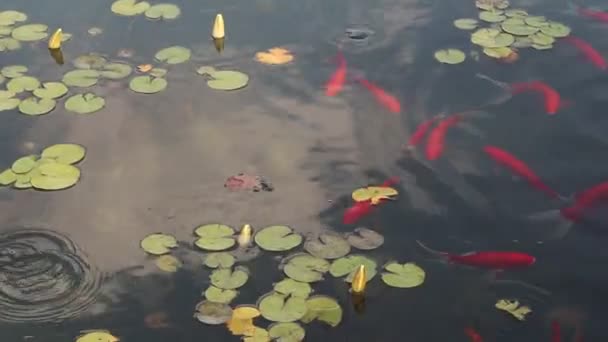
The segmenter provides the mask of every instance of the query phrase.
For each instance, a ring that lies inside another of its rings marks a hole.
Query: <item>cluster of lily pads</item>
[[[205,299],[196,305],[195,318],[204,323],[213,325],[226,324],[232,333],[243,337],[245,341],[302,341],[306,331],[297,321],[308,323],[316,319],[333,327],[341,323],[343,311],[337,300],[325,295],[313,295],[312,284],[323,280],[326,273],[350,283],[361,264],[365,266],[366,281],[372,280],[378,273],[377,261],[363,254],[350,254],[352,247],[363,252],[379,248],[384,242],[383,236],[370,229],[358,228],[344,236],[336,233],[325,233],[316,238],[305,239],[288,226],[269,226],[258,231],[250,242],[242,237],[244,228],[238,233],[231,227],[221,224],[207,224],[196,228],[194,245],[208,253],[203,260],[203,264],[212,270],[209,287],[203,291]],[[303,250],[293,253],[282,260],[280,268],[286,277],[273,285],[273,290],[261,296],[256,304],[240,305],[233,308],[229,305],[238,295],[238,289],[247,283],[250,273],[246,266],[237,265],[239,251],[245,248],[257,248],[269,252],[285,252],[294,250],[303,244]],[[425,278],[425,271],[413,263],[388,262],[383,268],[381,279],[387,285],[398,288],[411,288],[421,285]],[[140,244],[143,250],[150,254],[158,256],[157,264],[162,269],[158,262],[178,246],[177,240],[170,235],[157,233],[145,237]],[[267,330],[254,325],[253,320],[259,316],[273,323]]]
[[[80,178],[80,169],[75,165],[84,159],[86,151],[83,146],[76,144],[57,144],[45,148],[40,155],[29,155],[21,157],[14,161],[10,168],[5,170],[0,173],[0,185],[5,186],[11,185],[17,189],[23,189],[34,188],[40,190],[59,190],[66,189],[76,184]]]
[[[28,18],[26,14],[19,11],[10,10],[0,12],[0,52],[17,50],[21,48],[23,42],[32,42],[39,41],[48,37],[48,25],[36,23],[32,24],[23,24]],[[66,41],[70,39],[72,35],[68,33],[63,33],[62,41]]]
[[[147,18],[155,20],[172,20],[177,18],[181,15],[181,10],[177,5],[168,3],[163,3],[152,5],[147,1],[127,0],[119,0],[112,3],[111,7],[111,11],[116,14],[124,16],[134,16],[144,14]]]

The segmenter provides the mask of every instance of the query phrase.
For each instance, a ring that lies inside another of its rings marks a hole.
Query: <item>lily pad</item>
[[[226,70],[218,71],[211,67],[205,66],[200,68],[196,71],[201,75],[209,75],[212,79],[208,80],[207,84],[210,88],[218,90],[226,90],[224,91],[237,90],[243,88],[248,85],[249,77],[242,72]]]
[[[89,87],[95,85],[98,81],[100,75],[99,71],[95,70],[73,70],[68,72],[64,75],[62,80],[65,85],[75,87]]]
[[[35,174],[31,178],[31,184],[34,188],[42,190],[59,190],[66,189],[76,184],[80,177],[80,170],[75,166],[53,162],[41,164],[37,167]]]
[[[56,105],[56,101],[52,99],[41,99],[32,96],[25,99],[21,101],[18,107],[20,112],[27,115],[36,116],[46,114],[50,112],[54,109]]]
[[[175,257],[170,255],[163,255],[156,259],[155,263],[160,270],[171,273],[177,272],[178,270],[182,265],[181,261]]]
[[[167,20],[176,19],[181,14],[181,10],[177,5],[165,3],[160,3],[162,4],[157,4],[152,6],[145,11],[145,16],[151,19],[160,19]]]
[[[350,246],[346,240],[340,236],[333,234],[321,234],[318,239],[308,240],[304,245],[304,249],[312,255],[324,259],[336,259],[347,255],[350,251]]]
[[[306,299],[299,297],[288,296],[274,292],[271,292],[261,297],[258,303],[258,307],[263,317],[269,321],[278,322],[293,322],[299,320],[306,314],[307,310]]]
[[[21,43],[17,40],[13,38],[5,37],[7,38],[0,38],[0,52],[7,51],[12,51],[17,50],[21,48]]]
[[[476,29],[479,23],[478,20],[470,18],[460,18],[462,19],[457,19],[453,21],[454,26],[458,28],[458,29],[467,30],[471,30]]]
[[[269,336],[268,331],[262,328],[253,326],[255,327],[252,331],[248,331],[243,339],[243,342],[266,342],[270,341],[270,337]]]
[[[27,20],[27,15],[24,13],[18,11],[12,10],[6,10],[8,11],[4,11],[0,12],[0,25],[3,26],[9,26],[13,25],[18,22],[22,22]]]
[[[549,22],[547,26],[545,26],[541,27],[541,32],[549,36],[557,38],[562,38],[567,36],[570,34],[571,30],[569,27],[560,23],[554,22]]]
[[[341,307],[336,300],[330,297],[322,295],[317,296],[313,296],[306,301],[307,311],[306,315],[301,320],[305,323],[309,323],[315,319],[328,324],[333,327],[336,327],[341,321],[343,312]]]
[[[147,235],[140,243],[140,247],[146,252],[150,254],[157,255],[161,255],[169,253],[171,249],[178,247],[177,240],[173,236],[166,234],[158,233]]]
[[[504,14],[508,17],[518,18],[522,18],[528,16],[528,14],[525,10],[521,9],[507,9]]]
[[[510,34],[506,33],[501,33],[499,30],[491,28],[476,30],[471,36],[471,42],[480,46],[489,48],[504,47],[511,45],[516,39]]]
[[[457,64],[462,63],[466,59],[466,55],[461,50],[455,49],[445,49],[436,51],[434,55],[435,59],[442,63],[449,64]]]
[[[255,234],[254,239],[257,245],[261,248],[267,251],[285,251],[290,250],[300,245],[303,239],[302,236],[294,232],[289,226],[270,226],[262,229]]]
[[[540,28],[531,26],[524,24],[516,24],[520,19],[511,18],[512,22],[508,22],[506,21],[502,23],[501,28],[507,33],[519,36],[528,36],[537,32]]]
[[[126,16],[133,16],[138,15],[143,13],[150,8],[150,4],[145,1],[138,2],[135,0],[119,0],[112,3],[111,7],[111,11],[116,14]]]
[[[286,295],[290,295],[295,297],[308,298],[312,291],[310,284],[303,282],[296,281],[290,278],[286,278],[279,282],[274,285],[274,291],[281,294]]]
[[[195,229],[195,234],[200,238],[195,241],[195,245],[202,249],[212,251],[220,251],[225,250],[234,246],[236,242],[233,236],[235,233],[234,229],[228,226],[220,224],[209,224],[203,225]]]
[[[501,23],[501,26],[507,26],[511,25],[516,26],[525,26],[526,24],[524,18],[516,17],[512,17],[507,19]]]
[[[370,186],[368,187],[360,188],[355,190],[351,195],[354,201],[359,202],[371,201],[374,205],[378,204],[381,200],[390,198],[398,195],[398,191],[393,188],[384,186]]]
[[[284,342],[299,342],[304,340],[305,336],[305,331],[299,323],[290,322],[284,323],[275,323],[270,326],[268,330],[269,337],[274,340]]]
[[[527,25],[535,27],[543,27],[549,25],[545,17],[543,16],[530,16],[525,18],[525,21]]]
[[[159,61],[164,62],[168,64],[179,64],[185,62],[189,60],[191,56],[191,50],[187,48],[180,46],[170,46],[172,47],[165,48],[159,51],[155,54],[155,58]]]
[[[204,293],[206,299],[213,302],[229,304],[238,294],[238,291],[234,290],[227,290],[221,289],[211,285]]]
[[[541,46],[551,45],[555,42],[555,38],[551,36],[547,35],[542,32],[539,32],[535,34],[530,36],[530,38],[535,45],[543,45]]]
[[[42,88],[35,89],[33,92],[34,95],[40,98],[52,99],[56,99],[62,97],[68,92],[68,88],[64,84],[60,82],[42,82]]]
[[[31,176],[28,172],[28,174],[16,175],[16,180],[14,184],[13,182],[13,188],[18,189],[28,189],[32,187],[31,180]]]
[[[532,44],[532,46],[531,47],[537,50],[548,50],[553,48],[553,45],[544,45]]]
[[[20,158],[14,161],[11,167],[11,170],[16,174],[24,174],[29,172],[38,164],[36,163],[37,157],[34,155],[29,155]]]
[[[0,185],[5,186],[9,185],[15,182],[16,181],[16,177],[17,175],[10,169],[6,169],[0,173]]]
[[[164,77],[167,73],[167,69],[161,68],[152,68],[148,73],[148,74],[157,78],[159,78]]]
[[[86,153],[86,149],[82,145],[76,144],[67,143],[58,144],[52,145],[44,149],[41,154],[41,158],[51,159],[56,162],[66,164],[75,164],[79,162],[84,159]]]
[[[294,280],[308,283],[323,280],[323,274],[329,270],[330,263],[323,259],[304,253],[298,253],[288,258],[283,270],[288,277]]]
[[[105,99],[96,95],[92,93],[87,93],[83,94],[76,94],[70,97],[66,100],[65,105],[66,110],[79,114],[89,114],[97,111],[102,109],[105,105]]]
[[[211,253],[206,256],[204,260],[204,265],[211,268],[229,268],[233,266],[235,262],[235,258],[232,254],[224,252],[220,252],[216,253]]]
[[[19,76],[21,77],[14,78],[9,81],[6,86],[7,90],[17,94],[26,91],[32,91],[36,89],[40,86],[40,82],[36,78],[29,76]]]
[[[352,233],[347,234],[347,241],[354,247],[361,250],[371,250],[380,247],[384,242],[384,237],[380,234],[372,230],[360,227],[355,229]]]
[[[485,54],[490,57],[500,59],[505,58],[509,56],[513,53],[512,49],[508,47],[502,47],[498,48],[484,48],[483,50],[484,54]]]
[[[213,302],[206,300],[201,302],[196,305],[196,310],[194,316],[196,318],[201,322],[206,324],[215,325],[223,324],[230,320],[232,316],[232,308],[228,305],[224,303]]]
[[[410,288],[419,286],[425,281],[425,271],[414,263],[410,263],[400,264],[395,262],[391,262],[384,267],[387,272],[383,272],[381,275],[382,280],[389,286],[401,288]]]
[[[531,38],[527,37],[516,37],[516,38],[515,42],[510,46],[517,48],[526,48],[531,47],[533,43]]]
[[[222,268],[214,270],[211,274],[210,279],[212,285],[218,288],[227,290],[231,290],[236,289],[244,285],[247,281],[249,277],[249,273],[248,269],[242,266],[238,266],[233,269],[227,268]]]
[[[20,99],[11,97],[9,98],[0,98],[0,111],[12,110],[18,107],[21,101]]]
[[[107,62],[106,58],[97,54],[92,53],[90,54],[83,55],[74,59],[73,63],[76,68],[81,69],[89,70],[90,69],[99,69],[103,67]]]
[[[490,23],[496,23],[504,21],[507,17],[500,12],[498,11],[483,11],[479,13],[479,19]]]
[[[100,73],[101,77],[115,80],[122,79],[130,75],[132,71],[132,67],[130,65],[123,63],[110,63],[103,65],[102,69]]]
[[[260,316],[260,311],[255,306],[251,305],[239,305],[239,306],[233,309],[233,312],[232,319],[239,320],[246,320],[253,319]]]
[[[27,66],[21,65],[10,65],[2,68],[0,72],[4,77],[11,78],[15,78],[23,76],[28,70]]]
[[[376,270],[377,266],[376,262],[362,255],[349,255],[349,256],[338,259],[333,262],[329,270],[330,274],[335,277],[340,277],[347,276],[345,279],[346,282],[352,282],[354,274],[360,265],[364,265],[366,272],[366,280],[369,281],[375,276],[377,272]]]
[[[163,90],[167,87],[167,81],[162,78],[153,77],[149,76],[138,76],[131,79],[129,85],[130,89],[136,92],[141,93],[148,94],[157,93]]]
[[[44,39],[48,36],[47,30],[49,26],[42,24],[27,24],[14,28],[11,34],[14,39],[27,42],[36,41]]]

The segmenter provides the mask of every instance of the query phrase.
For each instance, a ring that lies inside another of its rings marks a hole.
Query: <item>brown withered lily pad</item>
[[[274,189],[273,185],[262,177],[241,173],[233,176],[228,177],[223,186],[227,188],[232,191],[244,190],[257,192],[262,191],[273,191]]]

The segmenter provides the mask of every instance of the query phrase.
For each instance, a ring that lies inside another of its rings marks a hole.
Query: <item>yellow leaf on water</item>
[[[270,49],[266,52],[264,51],[256,53],[255,59],[259,62],[265,64],[284,64],[289,62],[293,60],[294,58],[293,54],[289,50],[282,48],[275,47]]]
[[[237,307],[233,311],[232,319],[252,319],[256,317],[260,316],[260,312],[256,307],[247,305]]]
[[[269,334],[267,330],[258,327],[254,327],[254,329],[249,333],[245,335],[244,341],[247,342],[269,342],[270,340]]]
[[[525,320],[525,316],[533,311],[527,306],[520,306],[520,304],[517,300],[513,301],[508,300],[504,299],[500,299],[495,305],[497,309],[505,311],[509,313],[517,319],[521,321]]]
[[[237,319],[233,316],[226,324],[228,328],[233,335],[248,335],[253,334],[254,327],[252,318],[246,319]]]
[[[352,194],[353,200],[357,202],[363,202],[371,200],[372,204],[377,205],[382,199],[391,199],[391,197],[398,195],[398,191],[393,188],[389,187],[370,186],[370,187],[356,189]]]

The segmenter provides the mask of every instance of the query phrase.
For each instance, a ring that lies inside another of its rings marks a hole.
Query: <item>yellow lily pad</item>
[[[177,271],[182,265],[181,261],[175,257],[170,255],[161,255],[155,262],[157,266],[157,267],[163,271],[172,273],[177,272]]]
[[[242,305],[233,309],[233,311],[232,318],[237,319],[252,319],[257,317],[261,315],[260,311],[255,306],[247,305]]]
[[[161,255],[169,253],[171,249],[178,247],[177,240],[172,236],[167,234],[159,233],[154,233],[156,234],[151,234],[145,237],[140,243],[141,248],[146,252],[150,254],[157,255]]]
[[[521,321],[525,320],[526,315],[533,311],[527,306],[520,306],[519,301],[515,300],[513,301],[505,299],[501,299],[494,305],[497,309],[505,311],[511,314],[512,316]]]
[[[105,330],[95,330],[93,331],[88,331],[81,335],[76,338],[76,342],[117,342],[120,340],[116,336],[112,335],[109,331]]]
[[[49,162],[47,163],[41,164],[36,168],[37,172],[34,173],[31,178],[31,185],[35,188],[41,190],[61,190],[66,189],[76,184],[80,178],[80,170],[76,167],[71,165],[54,162]]]
[[[333,327],[336,327],[342,321],[343,310],[336,300],[330,297],[322,295],[318,295],[309,298],[306,302],[307,311],[305,316],[301,318],[302,322],[309,323],[315,319],[328,324]]]
[[[11,170],[16,174],[24,174],[29,172],[37,165],[36,161],[38,159],[36,155],[29,155],[20,158],[14,161],[11,167]]]
[[[380,200],[385,199],[389,199],[394,196],[398,196],[398,192],[394,188],[388,187],[371,186],[369,187],[356,189],[352,194],[353,200],[357,202],[363,202],[371,200],[372,204],[378,204]]]
[[[86,150],[84,146],[77,144],[67,143],[58,144],[52,145],[44,149],[41,154],[42,158],[52,159],[58,163],[69,164],[75,164],[83,160],[86,154]]]
[[[385,269],[388,272],[383,272],[381,276],[382,280],[389,286],[400,288],[410,288],[420,286],[425,280],[425,271],[414,263],[409,263],[401,264],[394,262],[386,264]]]

